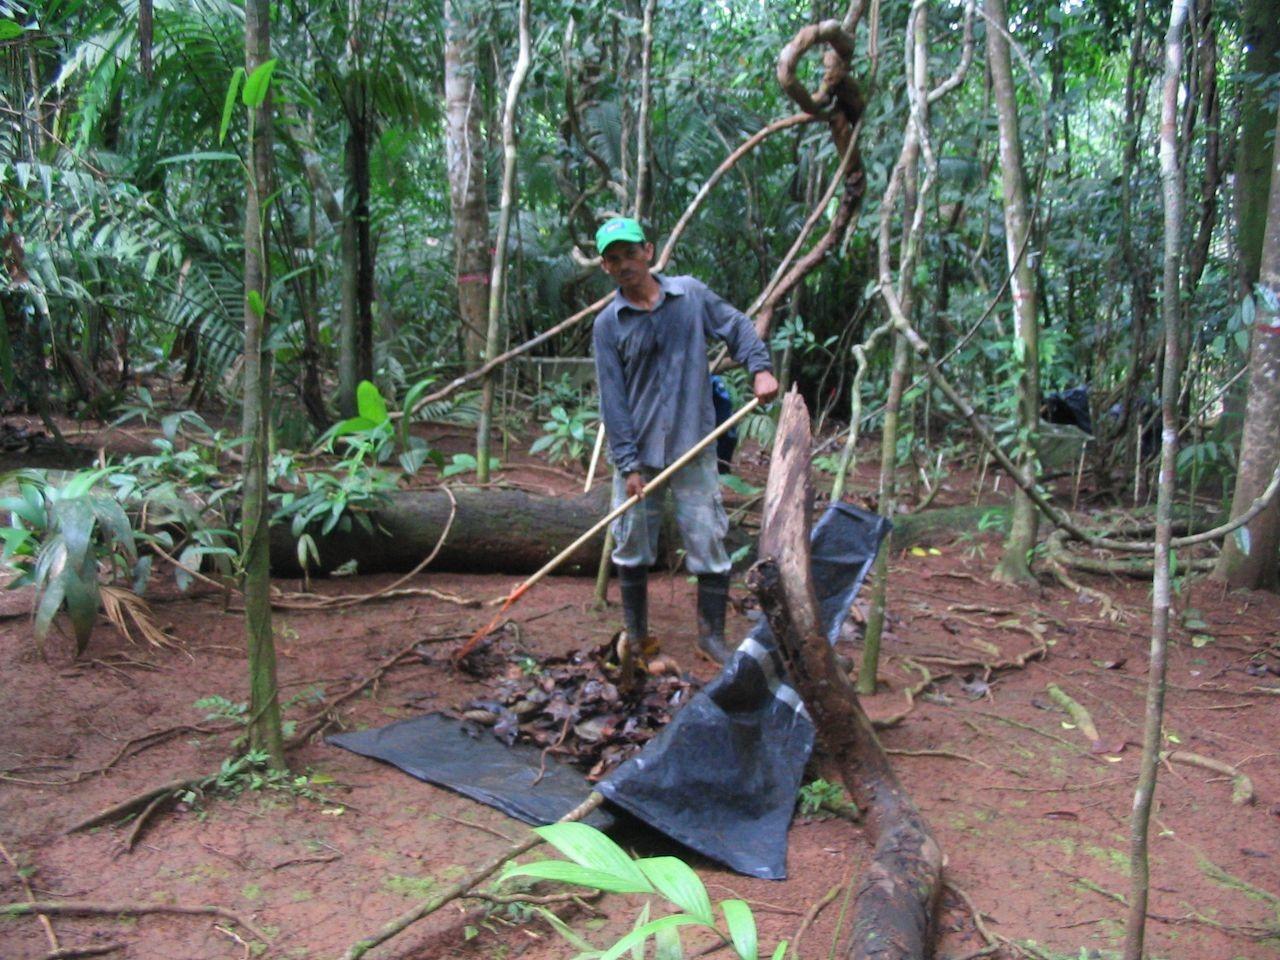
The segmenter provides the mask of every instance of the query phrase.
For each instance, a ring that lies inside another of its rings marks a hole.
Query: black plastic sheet
[[[786,683],[767,623],[761,618],[713,682],[694,695],[654,740],[595,787],[612,803],[688,847],[748,876],[784,879],[787,831],[803,773],[814,743],[814,726],[797,693]],[[327,742],[394,764],[413,776],[457,791],[532,824],[554,822],[585,799],[592,786],[573,769],[550,761],[541,775],[541,751],[532,747],[508,748],[486,734],[476,739],[454,720],[431,714],[378,729],[334,735]],[[812,575],[828,640],[834,642],[890,526],[887,520],[840,502],[829,507],[812,530]]]

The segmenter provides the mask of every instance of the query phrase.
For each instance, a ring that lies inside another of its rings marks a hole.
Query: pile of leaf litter
[[[568,655],[537,657],[505,638],[489,644],[466,664],[471,671],[485,675],[494,695],[468,701],[455,711],[446,711],[477,737],[487,731],[509,746],[519,743],[540,747],[544,753],[582,769],[591,782],[602,778],[638,751],[669,722],[676,711],[687,702],[700,684],[668,657],[658,657],[625,669],[620,662],[617,637],[598,647],[581,649]]]

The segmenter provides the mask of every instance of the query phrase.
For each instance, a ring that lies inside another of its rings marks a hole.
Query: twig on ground
[[[138,916],[150,914],[193,915],[208,915],[217,916],[234,923],[251,933],[253,937],[265,945],[270,943],[269,938],[250,923],[229,909],[214,905],[163,905],[130,903],[50,902],[19,902],[15,903],[0,904],[0,915],[14,916],[36,914],[71,916]]]
[[[914,757],[941,757],[973,763],[989,770],[993,768],[990,765],[979,759],[963,754],[942,750],[934,750],[930,749],[916,750],[885,748],[888,755]]]
[[[35,897],[27,877],[17,862],[2,842],[0,842],[0,855],[12,869],[23,891],[29,900],[35,901]],[[56,952],[61,949],[61,945],[49,919],[44,913],[36,913],[38,921],[44,931],[52,951]]]
[[[789,952],[794,956],[800,956],[800,943],[804,935],[825,907],[832,903],[840,893],[848,887],[853,880],[855,868],[851,866],[844,879],[830,888],[827,892],[806,911],[792,938]]]
[[[386,924],[381,930],[354,943],[343,955],[343,960],[357,960],[373,948],[396,936],[409,926],[448,903],[461,897],[512,859],[541,844],[544,840],[535,833],[530,833],[529,837],[486,861],[465,877]],[[580,820],[598,807],[603,801],[603,796],[593,791],[584,802],[562,818],[561,823]]]
[[[337,853],[322,857],[304,857],[287,859],[271,866],[272,870],[282,869],[287,866],[313,864],[321,864],[333,862],[342,858],[342,854]]]

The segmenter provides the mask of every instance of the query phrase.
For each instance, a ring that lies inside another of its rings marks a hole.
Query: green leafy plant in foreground
[[[130,520],[114,497],[95,491],[95,486],[113,471],[108,467],[74,474],[61,486],[52,483],[39,471],[19,472],[18,495],[0,499],[0,511],[9,513],[9,526],[0,529],[4,547],[0,562],[15,568],[20,574],[8,585],[12,588],[33,585],[36,591],[35,636],[41,651],[55,614],[64,609],[68,612],[79,656],[86,649],[101,604],[100,567],[109,568],[107,580],[119,573],[130,573],[135,580],[145,580],[148,565],[140,562]]]
[[[755,915],[743,900],[726,899],[713,906],[701,880],[687,864],[673,856],[633,859],[606,835],[584,823],[568,822],[536,828],[536,832],[571,861],[547,860],[508,867],[501,879],[524,876],[619,894],[645,894],[661,896],[680,911],[650,921],[648,902],[642,909],[633,929],[605,950],[594,947],[546,908],[537,908],[553,927],[580,951],[575,960],[614,960],[631,951],[641,953],[648,938],[654,937],[660,957],[683,958],[679,929],[690,925],[712,931],[733,949],[739,960],[760,960]],[[772,960],[785,958],[788,944],[784,940],[774,949]],[[717,925],[716,908],[723,919],[724,929]]]

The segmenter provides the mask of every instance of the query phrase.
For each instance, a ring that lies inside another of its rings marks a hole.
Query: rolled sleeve
[[[724,342],[734,360],[741,364],[752,374],[765,370],[772,371],[771,357],[766,346],[757,334],[749,318],[706,286],[701,285],[705,308],[704,319],[707,335]]]
[[[617,470],[628,473],[639,469],[640,463],[634,426],[628,410],[627,394],[623,367],[616,346],[598,321],[593,334],[593,344],[602,418],[608,438],[610,452]]]

